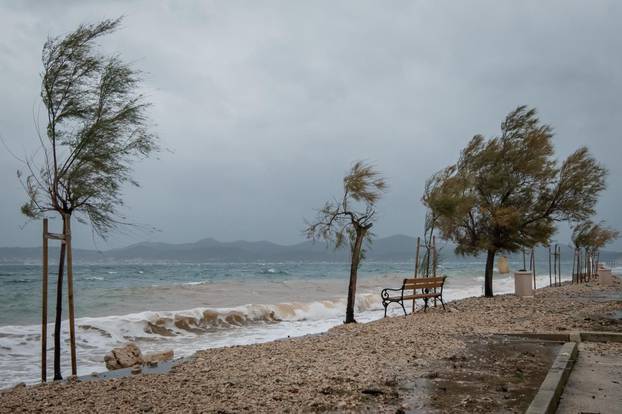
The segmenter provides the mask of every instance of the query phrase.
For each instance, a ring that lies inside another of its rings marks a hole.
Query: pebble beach
[[[409,412],[423,401],[436,401],[434,383],[441,380],[445,373],[434,369],[441,363],[455,370],[474,361],[473,353],[504,333],[610,330],[622,331],[618,316],[622,308],[622,289],[618,279],[611,287],[591,283],[539,289],[534,298],[519,298],[510,294],[487,298],[469,298],[451,302],[448,311],[437,308],[407,316],[396,316],[371,322],[337,326],[326,333],[251,345],[202,350],[164,374],[140,374],[122,378],[84,382],[74,381],[31,386],[19,385],[0,394],[0,413],[33,412],[189,412],[222,413],[245,412]],[[438,410],[453,412],[475,412],[477,407],[493,412],[504,409],[488,396],[484,375],[482,393],[463,400],[460,405]],[[520,402],[520,395],[526,391],[520,388],[522,374],[513,373],[508,382],[494,387],[507,398],[510,410],[528,406],[530,398]],[[526,365],[541,366],[546,371],[546,362],[524,360]],[[540,352],[521,352],[520,358],[536,358]],[[515,369],[514,365],[523,363],[514,361],[511,366],[496,365],[499,371]],[[464,404],[475,404],[470,410]]]

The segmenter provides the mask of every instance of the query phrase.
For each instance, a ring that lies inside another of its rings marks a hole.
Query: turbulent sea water
[[[322,332],[343,322],[349,266],[344,263],[304,263],[295,263],[115,264],[76,265],[74,269],[76,310],[78,374],[83,375],[105,370],[102,356],[112,348],[128,341],[136,341],[144,352],[173,349],[176,357],[187,356],[199,349],[262,342],[295,336]],[[37,382],[40,370],[41,266],[25,264],[0,264],[0,389],[21,382]],[[360,268],[356,305],[356,319],[363,322],[380,318],[384,315],[379,293],[383,287],[399,287],[403,278],[412,275],[413,263],[366,262]],[[449,300],[482,295],[484,263],[480,261],[466,262],[445,262],[439,272],[448,276],[444,297]],[[54,298],[56,293],[54,268],[50,267],[48,342],[48,367],[52,366]],[[65,303],[63,318],[63,368],[66,376],[69,364],[67,310]],[[513,292],[513,279],[506,275],[495,275],[495,293]],[[538,263],[538,288],[549,284],[548,263]],[[562,267],[565,279],[569,279],[570,265],[566,263]],[[399,314],[401,308],[394,304],[391,314]],[[518,263],[510,263],[512,270],[521,267]]]

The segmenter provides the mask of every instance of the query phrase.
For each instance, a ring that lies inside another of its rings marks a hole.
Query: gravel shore
[[[405,317],[393,317],[369,323],[338,326],[323,334],[254,345],[204,350],[166,374],[140,375],[112,380],[16,387],[0,394],[0,413],[35,412],[185,412],[216,412],[223,413],[246,412],[406,412],[430,396],[431,388],[416,386],[418,379],[434,380],[434,368],[441,360],[456,367],[456,361],[468,359],[466,351],[481,344],[481,349],[500,333],[533,332],[557,332],[567,330],[622,330],[620,322],[608,317],[622,308],[621,286],[617,280],[614,286],[602,287],[595,283],[539,289],[535,298],[518,298],[512,295],[503,295],[492,298],[470,298],[450,303],[446,312],[439,308]]]

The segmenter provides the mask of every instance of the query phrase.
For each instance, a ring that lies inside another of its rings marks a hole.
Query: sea
[[[200,349],[257,343],[324,332],[344,321],[349,270],[349,264],[320,262],[262,263],[133,263],[118,264],[79,264],[74,266],[74,288],[76,309],[78,376],[106,370],[103,358],[111,349],[131,341],[137,343],[143,353],[173,349],[176,358],[189,356]],[[41,266],[36,264],[0,264],[0,389],[20,383],[35,383],[40,380],[41,324]],[[360,266],[356,302],[356,318],[359,323],[384,317],[379,293],[383,287],[400,287],[403,278],[413,275],[413,264],[398,262],[365,262]],[[480,260],[443,262],[437,273],[448,276],[444,296],[449,301],[483,294],[484,262]],[[54,267],[50,267],[48,326],[48,378],[52,378],[53,322],[56,291]],[[62,365],[64,376],[70,375],[69,363],[67,308],[66,302],[63,308],[62,339]],[[495,273],[494,290],[496,294],[513,292],[512,276]],[[548,262],[536,263],[538,287],[549,286]],[[563,280],[570,280],[571,263],[562,263]],[[390,305],[390,315],[399,315],[403,312],[398,305]],[[522,267],[522,263],[509,262],[511,270]]]

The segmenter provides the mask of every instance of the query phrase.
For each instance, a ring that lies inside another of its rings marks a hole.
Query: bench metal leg
[[[443,300],[441,295],[440,300],[444,311],[446,310],[444,301]]]
[[[424,308],[424,312],[427,312],[428,304],[428,298],[425,298],[424,301],[425,303]]]
[[[404,313],[405,316],[407,316],[407,313],[404,306],[404,302],[402,300],[400,303],[401,307],[402,306]]]
[[[384,318],[388,317],[387,316],[387,308],[389,303],[387,303],[383,302],[384,310]]]

